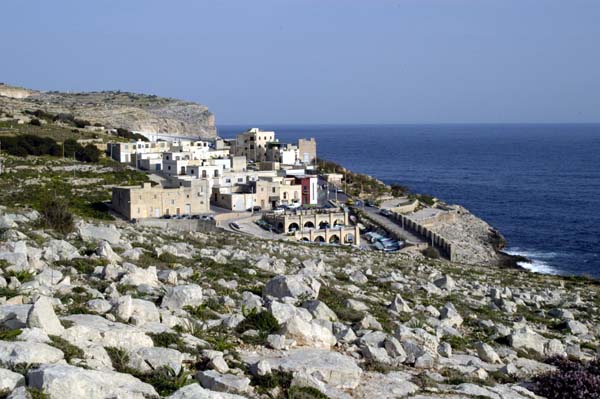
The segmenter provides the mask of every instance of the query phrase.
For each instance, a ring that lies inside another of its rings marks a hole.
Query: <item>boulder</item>
[[[250,387],[250,379],[246,377],[238,376],[231,374],[220,374],[213,370],[205,370],[197,373],[196,378],[202,386],[210,390],[222,392],[235,393],[244,393],[249,391]]]
[[[546,339],[537,333],[532,330],[528,327],[524,327],[514,331],[508,338],[510,345],[511,346],[516,349],[523,349],[535,351],[537,353],[543,355],[546,341]]]
[[[62,240],[50,240],[44,244],[42,256],[46,261],[52,261],[69,260],[80,256],[77,248],[72,245],[66,241]]]
[[[113,225],[95,225],[87,223],[80,223],[78,227],[78,231],[79,235],[83,241],[89,241],[93,242],[106,241],[112,245],[120,244],[121,239],[121,235],[119,230]]]
[[[114,252],[109,242],[105,241],[100,241],[100,242],[96,250],[96,253],[99,257],[107,259],[109,262],[114,263],[120,262],[122,260],[120,256]]]
[[[445,275],[440,278],[435,280],[433,283],[436,286],[441,289],[449,291],[453,290],[456,286],[456,284],[454,280],[451,276],[447,275]]]
[[[173,310],[179,310],[186,306],[197,306],[201,304],[203,300],[202,289],[201,287],[195,284],[190,284],[188,285],[181,285],[168,288],[167,292],[162,299],[161,307]]]
[[[306,300],[309,299],[317,299],[321,284],[316,279],[299,274],[297,275],[283,275],[277,276],[267,282],[263,290],[263,296],[269,296],[277,298],[291,297],[297,299],[301,298]]]
[[[309,346],[324,349],[329,349],[336,343],[336,339],[332,332],[331,328],[328,329],[320,324],[315,320],[307,321],[300,317],[294,316],[284,323],[281,332],[283,334],[288,338],[294,339],[299,346]]]
[[[141,372],[148,372],[163,367],[169,367],[177,373],[181,370],[181,366],[185,356],[180,352],[174,349],[158,347],[153,347],[151,348],[139,348],[129,353],[129,361],[128,366]]]
[[[42,390],[49,394],[51,398],[87,399],[92,398],[120,398],[137,399],[158,398],[158,394],[153,387],[128,374],[109,371],[90,370],[63,364],[57,365],[44,365],[29,372],[27,376],[29,386]]]
[[[21,363],[31,364],[54,363],[62,361],[64,357],[63,352],[53,347],[43,343],[27,342],[22,342],[0,341],[0,362],[5,365],[13,365]]]
[[[170,396],[167,397],[167,399],[244,399],[247,397],[234,394],[222,392],[218,392],[210,390],[204,388],[200,385],[196,383],[185,386],[178,390]]]
[[[482,342],[478,342],[475,347],[477,351],[479,358],[485,362],[492,363],[502,363],[500,357],[492,347],[488,344]]]
[[[39,328],[49,335],[60,335],[64,329],[54,311],[52,303],[48,297],[41,296],[32,306],[28,313],[27,320],[27,327],[32,328]]]
[[[145,269],[144,268],[140,268],[132,264],[127,263],[123,265],[124,273],[121,278],[120,283],[124,285],[131,285],[136,287],[142,285],[147,285],[151,287],[159,287],[159,282],[157,274],[157,270],[155,266],[151,266]]]
[[[390,304],[389,306],[388,306],[390,310],[400,313],[401,312],[405,313],[409,313],[413,311],[412,310],[408,303],[404,300],[400,294],[396,294],[395,298],[394,299]]]
[[[304,348],[299,348],[271,356],[260,356],[254,353],[254,359],[245,359],[252,363],[262,359],[269,361],[272,369],[286,372],[307,374],[326,384],[338,389],[354,389],[359,385],[362,373],[362,369],[358,366],[353,358],[334,351]]]
[[[1,393],[13,391],[17,387],[25,385],[25,377],[20,374],[4,368],[0,368],[0,391]]]
[[[332,322],[337,321],[338,319],[337,315],[324,303],[318,300],[311,300],[303,303],[302,307],[308,310],[312,316],[316,319],[328,320]]]
[[[452,303],[448,303],[440,310],[440,319],[444,325],[455,327],[459,327],[462,325],[463,319],[456,309]]]

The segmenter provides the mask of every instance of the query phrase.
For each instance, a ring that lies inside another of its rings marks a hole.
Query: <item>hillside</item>
[[[208,138],[215,137],[216,133],[214,122],[214,116],[205,105],[175,99],[159,97],[154,95],[139,94],[116,91],[90,92],[80,93],[43,92],[0,84],[0,107],[16,117],[20,116],[26,111],[42,110],[54,114],[70,114],[79,119],[99,124],[108,128],[122,128],[134,131],[139,131],[155,133],[165,133],[184,136]]]
[[[535,392],[549,398],[598,398],[594,396],[570,396],[571,390],[584,389],[595,380],[566,385],[564,396],[545,396],[556,388],[548,378],[562,379],[560,373],[539,377],[561,367],[569,367],[566,378],[577,379],[585,375],[581,365],[549,359],[558,356],[584,362],[595,358],[598,344],[598,287],[587,280],[537,275],[524,271],[481,267],[352,249],[260,240],[221,232],[180,232],[128,224],[102,225],[79,222],[72,234],[64,235],[42,227],[45,217],[32,210],[0,208],[3,242],[0,246],[1,323],[0,360],[3,366],[5,392],[14,391],[10,397],[89,397],[168,398],[389,399],[409,397],[425,399],[537,399]]]

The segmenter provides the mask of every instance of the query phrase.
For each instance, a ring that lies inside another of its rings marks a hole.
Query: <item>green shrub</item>
[[[258,313],[255,307],[237,327],[238,331],[243,332],[249,330],[256,330],[263,334],[271,334],[276,332],[281,328],[277,320],[270,312],[264,311]]]
[[[22,329],[14,329],[12,330],[6,330],[0,331],[0,340],[5,341],[15,341],[20,334],[22,333]]]
[[[43,227],[52,229],[63,234],[68,234],[74,230],[74,221],[72,213],[70,211],[66,202],[57,198],[47,199],[42,207],[41,223]]]
[[[440,258],[440,254],[438,250],[434,247],[430,246],[428,247],[422,251],[422,254],[428,258],[433,259],[438,259]]]
[[[29,125],[36,126],[41,126],[41,121],[38,119],[35,118],[33,119],[29,122],[31,124]]]
[[[48,344],[62,351],[64,355],[65,359],[69,364],[73,358],[84,359],[84,352],[78,347],[73,345],[66,340],[58,336],[53,335],[49,335],[51,342]]]

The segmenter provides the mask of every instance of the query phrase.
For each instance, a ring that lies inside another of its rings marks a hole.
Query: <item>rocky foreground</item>
[[[0,314],[0,392],[8,398],[343,398],[474,398],[515,399],[536,398],[534,377],[553,368],[543,360],[554,355],[586,360],[595,357],[599,331],[598,288],[589,281],[537,275],[525,271],[476,267],[431,260],[415,255],[389,255],[352,249],[260,240],[233,234],[164,231],[132,225],[98,225],[79,222],[76,231],[66,237],[36,228],[39,215],[34,211],[4,212],[0,217],[1,241]]]

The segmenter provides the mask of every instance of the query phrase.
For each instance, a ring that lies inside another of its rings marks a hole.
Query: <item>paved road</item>
[[[395,221],[385,216],[378,213],[380,209],[372,207],[365,207],[363,210],[367,213],[372,220],[383,227],[387,230],[395,234],[400,237],[402,237],[408,242],[416,244],[425,242],[424,240],[410,231],[403,228]]]

